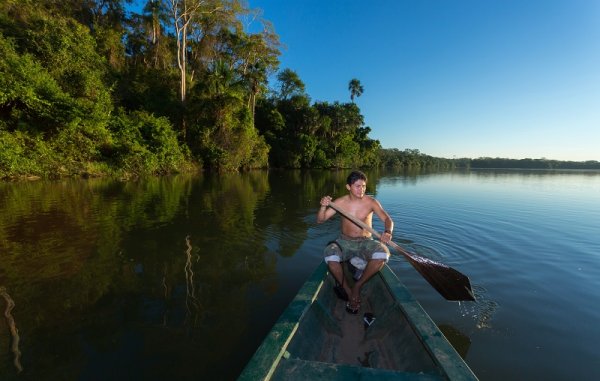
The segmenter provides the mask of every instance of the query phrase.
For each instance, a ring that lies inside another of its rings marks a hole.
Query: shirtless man
[[[350,193],[335,200],[335,204],[346,210],[369,226],[372,226],[372,217],[374,213],[385,223],[385,231],[381,238],[381,242],[373,240],[371,233],[358,226],[351,221],[342,216],[340,237],[325,248],[324,257],[330,272],[339,284],[342,284],[349,298],[346,308],[351,313],[357,313],[360,308],[360,291],[363,284],[379,271],[388,260],[390,255],[389,249],[385,245],[391,241],[394,224],[391,218],[378,201],[365,194],[367,179],[365,174],[359,171],[354,171],[348,176],[346,187]],[[343,273],[341,261],[349,260],[355,257],[363,259],[367,264],[361,277],[355,283],[353,288],[348,287],[347,282],[343,282]],[[317,214],[317,223],[323,223],[336,214],[335,210],[328,205],[332,202],[331,196],[324,196],[320,202],[321,206]]]

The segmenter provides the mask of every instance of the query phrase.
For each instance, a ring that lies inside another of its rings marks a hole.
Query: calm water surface
[[[336,236],[339,220],[316,226],[314,217],[321,195],[344,195],[345,172],[272,171],[225,175],[183,176],[127,182],[106,180],[0,183],[0,380],[184,380],[235,379],[269,329],[319,262],[323,245]],[[600,379],[600,327],[600,172],[473,171],[423,174],[372,172],[367,191],[381,201],[396,222],[394,239],[408,249],[454,267],[470,277],[479,301],[458,303],[445,301],[400,257],[393,257],[390,264],[481,380],[543,380]]]

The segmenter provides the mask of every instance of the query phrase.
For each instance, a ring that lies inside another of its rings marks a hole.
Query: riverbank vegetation
[[[273,27],[256,12],[237,0],[210,0],[202,1],[150,0],[138,11],[125,7],[132,2],[120,0],[74,0],[66,1],[0,0],[0,177],[39,176],[43,177],[159,174],[197,169],[233,170],[272,167],[288,168],[370,166],[378,164],[379,143],[367,137],[370,131],[353,99],[362,93],[360,82],[354,78],[348,103],[312,102],[299,76],[291,69],[279,70],[280,43]]]
[[[258,168],[339,168],[384,166],[410,168],[451,168],[465,166],[487,165],[488,159],[474,161],[433,158],[416,150],[382,149],[380,142],[369,137],[372,128],[367,126],[355,100],[363,94],[364,88],[356,77],[348,80],[349,101],[312,101],[299,75],[291,69],[278,67],[281,45],[272,25],[240,0],[151,0],[134,2],[144,7],[133,8],[128,0],[0,0],[0,178],[84,176],[113,176],[126,177],[206,169],[224,171]]]
[[[416,149],[406,149],[402,151],[395,149],[380,149],[380,162],[382,166],[390,168],[419,169],[436,169],[440,170],[461,169],[532,169],[555,170],[571,169],[580,170],[600,170],[600,162],[591,160],[589,161],[563,161],[547,159],[543,158],[539,159],[516,159],[483,157],[474,159],[468,158],[460,158],[450,159],[433,157],[423,153]]]

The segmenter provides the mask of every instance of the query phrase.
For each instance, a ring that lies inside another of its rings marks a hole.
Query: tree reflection
[[[307,239],[320,197],[325,194],[344,195],[347,171],[255,171],[238,174],[209,174],[155,178],[124,182],[102,179],[0,184],[0,250],[1,256],[0,279],[19,303],[13,312],[21,333],[23,377],[35,379],[92,379],[98,369],[113,369],[105,376],[147,378],[186,378],[211,374],[235,377],[239,369],[223,360],[246,361],[245,354],[232,353],[232,348],[248,347],[247,340],[259,340],[267,327],[289,300],[279,300],[275,307],[264,303],[283,291],[276,265],[279,260],[293,257]],[[14,367],[2,360],[0,373],[8,379],[18,378]],[[377,174],[369,174],[369,193],[375,193]],[[262,322],[264,312],[272,316]]]
[[[20,360],[21,353],[19,347],[20,338],[18,333],[18,329],[16,328],[16,324],[12,315],[12,311],[15,306],[15,304],[13,300],[8,293],[5,287],[0,286],[0,294],[6,303],[6,307],[4,311],[4,314],[11,338],[10,350],[14,353],[14,358],[13,363],[16,369],[17,373],[21,373],[23,369]]]
[[[202,362],[208,368],[213,360],[227,356],[233,345],[241,340],[248,329],[247,316],[253,307],[247,303],[247,288],[263,283],[268,294],[279,288],[273,281],[277,256],[266,246],[273,233],[291,229],[305,233],[306,227],[297,208],[300,204],[286,206],[283,218],[268,215],[265,209],[271,186],[267,172],[251,172],[243,174],[207,175],[192,177],[152,178],[126,183],[107,180],[69,181],[0,184],[0,247],[3,265],[0,269],[1,282],[14,289],[14,298],[24,301],[14,313],[27,337],[26,344],[21,348],[26,377],[52,378],[60,373],[62,377],[82,378],[100,361],[112,361],[104,355],[125,350],[131,335],[143,334],[148,344],[131,357],[138,358],[148,352],[154,355],[166,351],[181,352],[185,347],[196,356],[204,356],[210,361]],[[178,371],[188,375],[200,372],[197,360],[184,365],[177,359]],[[52,353],[51,348],[60,348],[59,356],[66,364],[57,367],[45,353]],[[172,377],[172,364],[161,363],[154,366],[154,371]],[[0,365],[0,373],[17,376],[3,361]],[[292,239],[291,251],[301,243],[301,237]],[[199,348],[194,345],[200,338],[206,345]]]

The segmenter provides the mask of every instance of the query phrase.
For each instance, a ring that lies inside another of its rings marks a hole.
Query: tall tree
[[[163,26],[168,24],[170,9],[164,1],[158,0],[148,0],[143,10],[143,14],[138,16],[136,14],[132,18],[132,30],[141,33],[140,45],[143,49],[141,55],[144,62],[149,67],[166,69],[172,64],[172,53],[169,48],[168,43],[169,41]]]
[[[180,73],[180,98],[182,103],[185,103],[186,96],[187,70],[187,51],[188,37],[190,26],[194,18],[206,1],[198,0],[194,1],[190,0],[163,0],[169,3],[172,16],[172,20],[176,35],[177,53],[177,63]]]
[[[364,90],[363,86],[362,85],[358,79],[354,78],[349,82],[348,89],[350,92],[350,97],[353,104],[354,102],[354,98],[357,97],[361,96]]]
[[[285,100],[295,95],[304,95],[305,91],[305,85],[296,72],[288,68],[286,68],[277,75],[277,79],[280,83],[279,96],[280,100]]]
[[[248,107],[250,110],[253,122],[254,123],[255,110],[257,97],[262,93],[266,92],[266,84],[268,75],[272,73],[279,66],[278,56],[280,52],[278,48],[279,44],[278,36],[274,32],[271,26],[267,23],[262,33],[246,36],[242,41],[242,48],[240,54],[242,78],[248,89]]]

